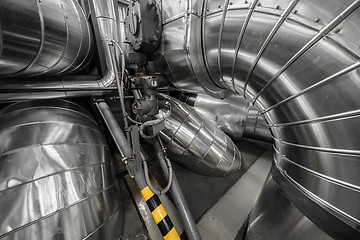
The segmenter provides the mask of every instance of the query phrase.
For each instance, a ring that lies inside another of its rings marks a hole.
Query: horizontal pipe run
[[[113,1],[100,1],[93,0],[89,2],[93,5],[94,16],[97,23],[99,34],[95,34],[98,45],[103,50],[106,72],[101,79],[94,81],[85,81],[81,80],[69,81],[63,81],[59,80],[53,81],[33,81],[30,79],[27,81],[16,81],[16,79],[0,81],[1,88],[0,91],[5,91],[8,93],[22,92],[37,91],[62,91],[65,96],[71,91],[73,96],[80,95],[85,95],[80,91],[99,91],[99,93],[117,84],[116,83],[115,72],[110,49],[113,41],[117,41],[118,33],[116,26],[116,14],[114,8]]]

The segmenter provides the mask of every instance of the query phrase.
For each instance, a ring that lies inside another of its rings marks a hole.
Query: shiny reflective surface
[[[234,140],[242,140],[244,137],[256,140],[271,142],[272,140],[272,136],[270,132],[269,127],[263,117],[259,114],[258,110],[251,106],[249,101],[239,94],[235,94],[223,99],[219,99],[206,95],[198,94],[194,101],[194,109],[206,119],[217,126]]]
[[[258,240],[273,240],[286,239],[301,240],[305,239],[328,240],[333,239],[325,233],[308,219],[294,204],[290,202],[275,182],[271,176],[267,180],[251,214],[250,217],[248,228],[245,240],[255,239]]]
[[[0,216],[0,239],[118,239],[122,231],[123,212],[117,183],[113,167],[105,140],[94,120],[84,108],[71,102],[60,100],[25,102],[14,104],[0,111],[0,139],[0,203],[1,207]]]
[[[0,57],[0,76],[39,75],[45,74],[51,75],[74,72],[84,67],[89,61],[92,56],[92,38],[89,24],[78,2],[74,0],[46,0],[42,1],[32,0],[25,1],[17,0],[2,0],[0,3],[0,39],[1,46]]]
[[[225,176],[239,170],[241,166],[241,155],[238,149],[231,139],[222,131],[207,119],[203,119],[194,109],[172,98],[167,97],[172,106],[172,111],[170,116],[165,121],[165,129],[159,134],[168,150],[170,158],[192,171],[205,175],[214,176]]]
[[[269,123],[275,139],[276,165],[282,180],[275,179],[292,201],[299,198],[304,201],[294,203],[308,217],[334,238],[360,239],[360,196],[359,192],[360,182],[358,171],[360,164],[360,150],[357,131],[359,123],[360,103],[358,96],[360,59],[359,44],[360,1],[350,0],[343,1],[331,0],[289,0],[285,1],[269,0],[255,0],[246,4],[239,1],[202,1],[193,1],[193,5],[202,6],[202,29],[190,21],[186,22],[189,32],[201,32],[189,42],[203,55],[201,65],[197,64],[199,60],[191,57],[188,66],[199,66],[203,69],[194,71],[206,71],[209,77],[198,76],[192,84],[204,87],[211,85],[243,94],[259,109]],[[177,63],[168,58],[169,69],[176,69]],[[178,85],[184,79],[173,70]],[[342,226],[333,231],[333,225]],[[214,96],[211,89],[204,90]],[[172,46],[173,42],[166,42],[167,46]],[[314,214],[322,209],[322,215]],[[165,22],[164,29],[169,24]],[[264,235],[268,231],[264,228]]]

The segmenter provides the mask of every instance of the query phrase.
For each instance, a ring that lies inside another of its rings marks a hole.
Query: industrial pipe
[[[17,103],[4,108],[0,112],[0,202],[1,206],[0,217],[0,239],[36,239],[40,240],[57,239],[119,239],[122,233],[123,212],[119,188],[109,150],[104,137],[94,119],[84,107],[69,101],[61,100],[38,100]]]
[[[140,151],[140,149],[132,149],[129,142],[125,136],[123,132],[119,126],[108,105],[104,100],[100,99],[95,102],[96,105],[108,128],[113,138],[122,157],[126,164],[128,164],[129,173],[132,174],[149,209],[164,239],[181,240],[173,224],[159,198],[149,187],[146,182],[145,177],[144,169],[142,168],[141,161],[145,161],[144,156],[139,153],[137,154],[133,151]],[[133,135],[133,141],[139,141]],[[140,143],[138,147],[140,148]]]
[[[202,117],[191,107],[167,95],[161,94],[161,97],[171,104],[171,111],[170,116],[165,119],[165,128],[159,134],[168,150],[170,159],[187,168],[192,171],[205,175],[212,176],[224,176],[232,174],[240,169],[242,160],[241,155],[237,147],[229,136],[228,136],[215,125]],[[160,113],[158,117],[163,117]]]
[[[159,54],[162,63],[159,67],[180,90],[191,92],[199,88],[216,97],[223,97],[225,90],[241,93],[254,104],[269,124],[275,141],[273,177],[281,190],[293,204],[291,206],[300,210],[307,218],[296,218],[295,224],[300,232],[306,231],[304,226],[318,226],[334,239],[360,239],[360,197],[359,193],[360,179],[358,174],[360,153],[359,141],[360,103],[358,95],[360,74],[359,27],[360,15],[360,0],[339,1],[335,0],[292,0],[216,1],[204,0],[192,1],[192,4],[183,4],[165,0],[163,4],[163,39]],[[256,227],[263,231],[250,235],[247,239],[277,239],[275,235],[269,235],[271,225],[267,224],[264,213],[250,218],[250,228]],[[283,209],[281,205],[274,205],[280,211],[288,212],[275,219],[285,225],[295,212],[290,208]],[[286,236],[287,228],[278,228],[277,231],[285,231],[281,236]],[[293,235],[292,239],[303,239],[300,235]],[[304,224],[300,220],[309,222]]]
[[[234,140],[241,141],[245,136],[245,138],[267,142],[272,142],[272,136],[268,125],[263,117],[255,107],[250,105],[249,101],[239,94],[234,94],[223,99],[214,98],[208,95],[200,94],[196,95],[189,95],[186,97],[183,95],[180,96],[188,105],[193,106],[194,110],[195,110],[206,119],[217,126]]]
[[[8,76],[12,77],[44,75],[55,75],[72,73],[82,69],[88,64],[93,54],[93,45],[91,29],[84,13],[77,0],[61,0],[44,1],[30,0],[26,1],[18,0],[2,0],[0,3],[0,18],[1,28],[0,41],[1,45],[0,58],[0,77]]]
[[[100,93],[103,91],[116,90],[116,87],[111,87],[116,84],[115,73],[110,47],[113,43],[113,41],[118,42],[118,37],[119,38],[116,20],[116,14],[114,5],[114,1],[101,1],[91,0],[90,3],[96,34],[95,34],[98,47],[101,51],[100,55],[103,53],[105,65],[105,72],[102,78],[94,81],[88,80],[70,80],[66,81],[58,80],[50,81],[52,80],[39,81],[32,80],[31,78],[26,80],[19,80],[13,79],[0,81],[0,92],[12,93],[16,96],[21,96],[22,92],[37,91],[50,92],[54,91],[63,92],[75,92],[71,95],[75,96],[81,91],[99,91]],[[51,98],[53,94],[49,94],[49,98]],[[0,93],[1,96],[4,93]]]
[[[173,173],[173,178],[171,187],[169,191],[171,195],[175,206],[179,214],[183,224],[186,235],[189,240],[201,240],[201,237],[191,213],[178,181],[174,172]],[[165,149],[162,145],[161,140],[157,139],[159,140],[154,141],[153,145],[155,150],[155,152],[165,176],[165,178],[169,178],[169,171],[173,171],[172,169],[168,169],[165,158],[166,157],[165,153]]]

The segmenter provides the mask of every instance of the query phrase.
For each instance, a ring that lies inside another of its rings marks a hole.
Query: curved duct
[[[183,101],[194,108],[202,117],[213,123],[233,139],[239,141],[243,139],[243,137],[255,140],[270,142],[272,141],[272,136],[268,125],[265,120],[260,114],[258,110],[254,107],[249,105],[251,103],[242,96],[237,93],[223,99],[214,98],[208,95],[201,94],[192,96],[183,94],[179,97],[184,99]]]
[[[122,232],[123,211],[120,199],[118,186],[105,139],[95,121],[85,109],[78,105],[71,102],[58,100],[42,100],[14,104],[0,111],[0,172],[0,239],[118,239]]]
[[[358,96],[360,74],[359,70],[360,64],[359,36],[360,30],[360,1],[348,0],[341,1],[333,0],[287,0],[283,1],[269,0],[240,1],[218,0],[209,1],[205,0],[182,3],[173,7],[173,1],[163,1],[164,31],[161,54],[166,65],[163,70],[177,87],[185,91],[195,92],[200,86],[213,96],[223,97],[230,90],[244,94],[260,111],[270,125],[275,141],[273,176],[276,182],[289,199],[312,221],[332,237],[338,239],[359,239],[360,232],[360,180],[359,169],[360,163],[359,130],[360,102]],[[264,240],[267,236],[267,226],[263,226]]]
[[[12,76],[27,75],[25,76],[67,74],[80,70],[87,65],[92,55],[92,40],[91,31],[85,15],[77,0],[29,0],[25,1],[19,0],[2,0],[0,3],[0,41],[1,45],[0,50],[0,76]]]
[[[233,173],[239,170],[241,166],[241,155],[237,147],[230,138],[226,134],[213,124],[200,116],[194,109],[170,97],[166,97],[172,106],[171,114],[165,121],[165,128],[159,134],[168,150],[169,157],[173,160],[192,171],[205,175],[212,176],[225,176]]]

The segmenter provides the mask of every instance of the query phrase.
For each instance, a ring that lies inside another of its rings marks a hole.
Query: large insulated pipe
[[[101,51],[103,58],[101,62],[104,64],[104,68],[103,77],[97,80],[89,80],[91,79],[79,80],[70,79],[62,80],[40,80],[30,78],[26,80],[13,79],[0,81],[0,102],[8,101],[9,95],[13,100],[24,99],[36,99],[36,93],[29,96],[29,94],[24,95],[24,93],[39,91],[43,92],[39,95],[41,99],[45,97],[50,98],[69,97],[84,96],[84,91],[87,91],[87,96],[97,96],[116,89],[116,83],[114,65],[116,61],[112,57],[112,51],[116,51],[114,44],[114,42],[118,43],[119,35],[117,27],[116,16],[114,1],[103,1],[91,0],[89,3],[91,10],[91,14],[95,31],[95,36],[99,51]],[[121,72],[123,69],[119,69]]]
[[[241,166],[241,155],[237,147],[229,137],[214,124],[200,116],[193,108],[170,97],[163,95],[167,101],[171,104],[171,114],[165,121],[165,129],[160,132],[160,136],[169,153],[169,158],[192,171],[205,175],[212,176],[225,176],[233,173],[239,170]]]
[[[221,1],[199,0],[187,5],[174,6],[174,1],[163,1],[164,13],[164,31],[161,54],[167,67],[164,71],[175,84],[185,91],[193,89],[191,85],[200,86],[214,96],[214,88],[221,93],[226,89],[242,93],[258,108],[270,125],[275,142],[275,149],[273,175],[276,182],[288,198],[314,223],[332,237],[338,239],[360,239],[360,177],[359,173],[360,161],[359,129],[360,117],[359,85],[360,73],[360,53],[359,49],[360,17],[360,0],[285,0]],[[266,231],[270,225],[263,224],[257,239],[275,239]],[[264,223],[260,218],[252,218],[249,227]],[[289,220],[284,213],[276,220],[285,224]],[[303,224],[299,224],[297,230],[301,233]],[[206,89],[209,84],[213,89]],[[275,205],[280,210],[282,206]]]
[[[1,45],[0,52],[0,76],[16,76],[23,75],[27,76],[42,75],[50,75],[65,74],[75,72],[87,65],[92,56],[92,48],[93,42],[90,27],[85,15],[77,0],[45,0],[41,1],[35,0],[2,0],[0,3],[0,41]]]
[[[106,141],[93,117],[81,106],[71,102],[62,100],[39,100],[13,104],[0,111],[0,203],[1,207],[0,216],[0,239],[116,239],[120,238],[122,231],[123,213],[119,190],[109,150],[106,145]]]
[[[190,96],[182,97],[187,104],[191,106],[202,116],[217,126],[234,140],[241,141],[244,137],[250,139],[268,142],[272,142],[272,136],[268,125],[263,117],[254,106],[250,106],[250,102],[241,95],[239,94],[234,94],[223,99],[214,98],[209,95],[201,94]]]

